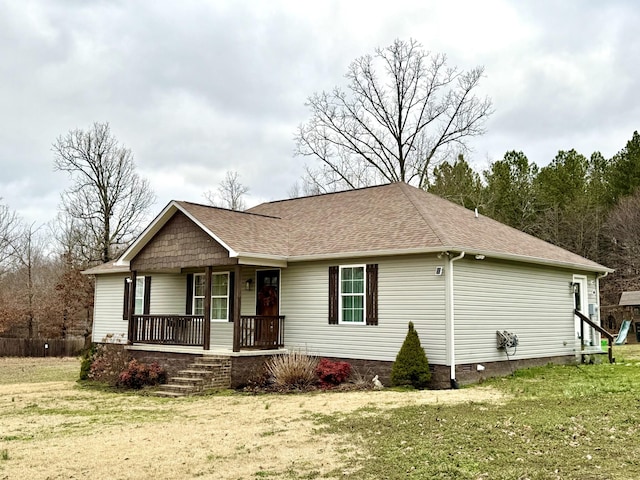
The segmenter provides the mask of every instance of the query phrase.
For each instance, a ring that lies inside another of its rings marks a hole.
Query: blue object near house
[[[623,320],[618,334],[614,342],[614,345],[621,345],[625,342],[630,328],[631,322],[630,320]]]

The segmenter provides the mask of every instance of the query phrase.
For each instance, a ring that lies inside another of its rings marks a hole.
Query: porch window
[[[134,315],[140,315],[144,313],[145,295],[145,277],[141,276],[136,278],[135,298]]]
[[[134,307],[133,314],[136,315],[145,314],[145,315],[150,313],[150,300],[151,276],[137,276],[136,279],[134,303]],[[123,320],[128,320],[129,314],[129,302],[131,287],[131,277],[124,278],[123,313]]]
[[[378,265],[373,263],[368,265],[349,265],[329,267],[329,324],[357,324],[378,325]]]
[[[211,311],[211,320],[216,321],[228,321],[229,303],[229,272],[222,273],[212,273],[212,280]],[[205,274],[194,274],[193,279],[193,315],[204,315],[205,281]]]

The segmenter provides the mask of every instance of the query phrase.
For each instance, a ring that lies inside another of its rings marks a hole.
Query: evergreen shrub
[[[392,367],[391,374],[391,381],[394,386],[412,386],[418,389],[425,389],[431,377],[427,356],[421,345],[418,334],[414,327],[413,322],[409,322],[407,335]]]

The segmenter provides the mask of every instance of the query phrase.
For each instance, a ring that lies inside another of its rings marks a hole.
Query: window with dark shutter
[[[334,266],[329,267],[329,294],[328,317],[329,324],[355,324],[378,325],[378,264],[373,264],[362,265]]]
[[[328,296],[329,300],[328,311],[328,324],[338,324],[339,314],[339,287],[338,283],[339,279],[339,266],[329,266],[329,291]]]
[[[235,289],[235,276],[234,272],[229,272],[229,283],[228,300],[229,304],[228,311],[228,321],[233,323],[234,319],[234,311]]]
[[[378,325],[378,264],[368,264],[366,267],[366,325]]]
[[[151,283],[151,276],[144,276],[144,288],[143,307],[143,311],[142,313],[146,315],[150,314],[150,305]]]
[[[186,274],[186,306],[185,311],[186,315],[193,315],[193,285],[194,281],[193,278],[193,274]]]
[[[124,293],[123,316],[123,320],[128,321],[129,313],[129,305],[130,291],[130,287],[131,279],[128,277],[124,279]]]

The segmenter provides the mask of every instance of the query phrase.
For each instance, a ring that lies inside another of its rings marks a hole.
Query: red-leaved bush
[[[321,359],[316,368],[316,373],[320,383],[321,388],[331,388],[344,382],[351,375],[351,366],[348,362],[338,361],[333,361],[325,358]]]
[[[155,362],[148,364],[141,363],[134,359],[129,362],[126,369],[119,374],[117,385],[128,388],[139,389],[145,386],[151,386],[166,383],[167,377],[167,372]]]

